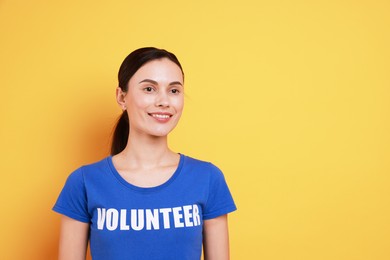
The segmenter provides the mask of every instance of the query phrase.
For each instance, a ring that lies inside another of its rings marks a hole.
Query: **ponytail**
[[[111,155],[115,155],[119,153],[124,150],[127,144],[129,132],[129,124],[128,115],[126,110],[124,110],[117,123],[114,130],[111,147]]]

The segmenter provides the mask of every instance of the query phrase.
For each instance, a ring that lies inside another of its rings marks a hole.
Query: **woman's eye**
[[[143,89],[147,92],[152,92],[153,90],[153,88],[151,87],[147,87]]]
[[[173,89],[170,91],[174,94],[176,94],[180,92],[178,89]]]

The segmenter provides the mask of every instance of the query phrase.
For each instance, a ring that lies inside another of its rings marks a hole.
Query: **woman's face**
[[[144,134],[152,136],[165,136],[175,128],[181,116],[184,104],[184,88],[183,75],[181,69],[173,62],[166,58],[151,61],[145,64],[133,75],[128,84],[128,91],[124,92],[118,87],[117,94],[118,101],[123,108],[127,109],[130,123],[130,134]]]

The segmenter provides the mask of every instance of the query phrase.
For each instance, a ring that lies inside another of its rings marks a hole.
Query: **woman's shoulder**
[[[105,168],[110,164],[108,163],[112,160],[112,156],[107,156],[103,158],[94,162],[85,164],[79,168],[83,168],[85,170],[95,170]]]
[[[185,163],[189,168],[193,168],[198,170],[202,170],[202,172],[206,172],[218,174],[222,174],[222,172],[218,166],[217,166],[213,163],[209,161],[192,157],[191,156],[183,155],[185,159]]]
[[[82,165],[77,168],[70,174],[70,178],[84,178],[89,175],[96,175],[97,172],[106,172],[109,168],[109,163],[111,156],[107,156],[107,157],[91,163],[87,163]]]

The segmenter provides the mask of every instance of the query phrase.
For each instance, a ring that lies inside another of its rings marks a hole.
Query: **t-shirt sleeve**
[[[79,168],[70,175],[69,176],[55,204],[53,208],[54,211],[74,219],[82,222],[89,223],[90,221],[90,216],[88,212],[87,198],[82,168]]]
[[[208,197],[203,213],[203,219],[205,220],[215,218],[222,215],[235,211],[237,209],[224,177],[224,176],[220,169],[214,165],[210,163],[211,169],[209,187],[209,193]]]

